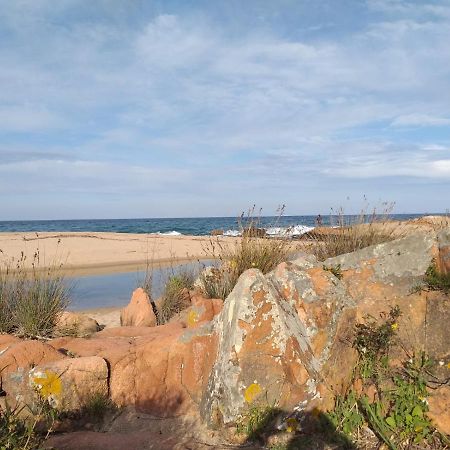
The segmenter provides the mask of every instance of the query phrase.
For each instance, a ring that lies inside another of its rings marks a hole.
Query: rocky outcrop
[[[154,327],[157,323],[156,317],[148,294],[141,288],[139,288],[134,291],[129,304],[121,312],[120,322],[122,326]]]
[[[205,421],[214,426],[232,423],[251,406],[269,404],[298,414],[315,408],[326,409],[333,405],[334,395],[343,393],[352,381],[352,372],[357,356],[351,345],[356,324],[368,315],[377,318],[398,304],[402,313],[397,326],[403,349],[426,352],[436,360],[443,371],[450,367],[449,297],[439,292],[419,292],[413,288],[421,282],[427,269],[434,261],[444,267],[448,260],[449,230],[438,232],[424,232],[319,262],[309,255],[298,255],[291,261],[283,263],[266,276],[256,269],[246,271],[224,303],[191,294],[191,306],[164,326],[149,326],[151,304],[143,291],[136,291],[122,321],[134,325],[103,330],[86,339],[68,337],[52,340],[47,344],[0,337],[0,367],[7,361],[11,366],[10,372],[16,374],[21,371],[24,379],[35,373],[58,373],[63,367],[67,369],[61,379],[62,392],[68,393],[59,400],[65,409],[81,402],[69,394],[69,386],[98,383],[99,389],[106,388],[113,401],[119,405],[132,405],[142,411],[162,416],[179,415],[198,410]],[[430,416],[444,430],[449,417],[447,400],[443,406],[430,399]],[[92,382],[76,375],[87,362],[94,377]],[[21,353],[20,345],[39,347],[41,357]],[[444,385],[441,398],[449,397]]]
[[[185,328],[179,322],[151,328],[137,327],[121,327],[102,331],[89,340],[74,338],[61,338],[50,342],[53,346],[78,357],[99,356],[108,362],[109,370],[109,389],[112,400],[120,406],[133,405],[140,410],[163,416],[185,413],[194,407],[195,403],[200,401],[201,393],[214,360],[216,340],[210,326],[190,330]],[[146,331],[139,333],[138,329]]]
[[[34,340],[23,340],[10,336],[1,336],[0,345],[0,376],[4,383],[6,379],[16,376],[14,374],[20,372],[22,373],[36,366],[63,359],[65,355],[58,351],[53,347],[46,343]]]

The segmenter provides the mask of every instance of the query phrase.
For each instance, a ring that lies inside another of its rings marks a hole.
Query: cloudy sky
[[[110,218],[131,217],[233,216],[256,202],[268,215],[285,202],[288,214],[328,213],[330,207],[342,205],[357,210],[365,194],[370,202],[396,201],[396,212],[444,212],[450,205],[450,0],[145,0],[0,0],[0,219]]]

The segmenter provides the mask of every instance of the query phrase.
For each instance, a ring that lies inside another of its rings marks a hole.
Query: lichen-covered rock
[[[142,288],[139,288],[134,291],[130,302],[121,312],[120,322],[122,326],[131,326],[152,327],[156,326],[157,322],[149,296]]]
[[[311,399],[317,394],[315,387],[320,365],[313,352],[305,325],[300,319],[292,303],[282,300],[274,284],[258,270],[252,269],[244,273],[225,302],[223,312],[217,317],[216,328],[219,341],[217,355],[202,402],[201,409],[202,417],[211,424],[234,422],[249,404],[257,404],[261,402],[283,406],[293,406]]]
[[[419,233],[399,239],[365,248],[355,252],[328,259],[323,263],[327,267],[340,267],[343,282],[350,297],[355,301],[357,310],[356,321],[363,321],[367,315],[377,318],[381,314],[389,312],[391,307],[399,306],[402,314],[398,332],[401,339],[409,343],[411,349],[419,349],[424,347],[425,335],[426,297],[415,291],[415,287],[422,284],[423,276],[430,265],[438,257],[438,248],[436,234],[432,231],[425,233]]]
[[[275,287],[281,299],[293,306],[303,324],[304,324],[311,347],[316,358],[321,362],[326,360],[330,347],[334,340],[339,317],[345,307],[353,306],[354,302],[348,295],[345,287],[339,279],[319,265],[315,267],[308,263],[303,270],[295,260],[290,263],[282,263],[272,272],[267,277]]]
[[[183,310],[174,316],[169,321],[169,323],[178,322],[188,328],[196,328],[214,319],[221,311],[223,307],[223,300],[219,299],[208,299],[199,294],[191,296],[191,306]]]
[[[29,387],[42,398],[48,401],[48,403],[60,411],[70,411],[79,410],[97,396],[108,397],[108,367],[106,362],[103,358],[96,356],[89,357],[69,358],[40,366],[31,369],[28,375]]]
[[[4,383],[8,401],[21,405],[27,405],[31,412],[37,410],[44,400],[59,411],[73,411],[78,410],[88,403],[96,395],[108,396],[108,368],[105,360],[96,356],[82,358],[68,358],[39,365],[28,370],[19,370],[10,374]]]

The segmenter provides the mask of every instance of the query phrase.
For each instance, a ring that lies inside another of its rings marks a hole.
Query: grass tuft
[[[14,267],[7,265],[0,268],[0,332],[11,333],[27,337],[47,337],[51,335],[57,323],[58,317],[68,306],[70,289],[60,271],[60,266],[54,265],[44,271],[39,269],[39,253],[36,251],[31,269],[25,267],[26,258],[23,254]]]
[[[437,268],[435,264],[433,264],[426,270],[424,282],[426,288],[430,290],[439,290],[447,293],[450,292],[450,274],[444,274],[440,272]]]
[[[194,283],[194,278],[193,274],[186,270],[179,273],[170,275],[165,286],[160,305],[157,312],[158,323],[161,324],[167,323],[170,319],[172,317],[190,305],[190,299],[189,292],[192,288]]]
[[[247,216],[241,215],[239,223],[241,237],[231,243],[211,239],[205,250],[208,256],[219,262],[219,267],[202,273],[201,278],[204,292],[208,297],[225,299],[233,289],[242,273],[249,269],[254,268],[261,270],[264,275],[269,272],[282,262],[287,260],[289,254],[293,248],[293,244],[291,240],[284,238],[272,238],[267,236],[261,226],[260,219],[254,215],[254,208],[248,212]],[[278,221],[282,214],[284,208],[280,208]]]
[[[399,237],[398,233],[395,233],[394,227],[388,225],[394,204],[383,203],[383,208],[381,213],[377,212],[375,207],[370,213],[367,206],[363,209],[358,216],[345,216],[343,208],[339,208],[336,213],[333,209],[330,215],[330,224],[332,228],[315,229],[307,236],[313,240],[314,244],[311,249],[312,253],[316,256],[319,261],[323,261],[329,258],[359,250],[374,245],[390,241]]]

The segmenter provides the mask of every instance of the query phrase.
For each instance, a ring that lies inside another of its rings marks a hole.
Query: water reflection
[[[71,287],[71,303],[69,309],[74,310],[79,310],[109,307],[121,307],[125,305],[129,302],[132,291],[140,285],[146,276],[144,271],[137,272],[118,273],[103,275],[93,275],[74,277],[66,279]],[[182,264],[172,267],[154,268],[152,274],[152,297],[156,299],[160,296],[167,279],[171,274],[186,270],[193,272],[196,276],[202,268],[212,264],[212,261],[202,261],[201,264],[197,262]]]

